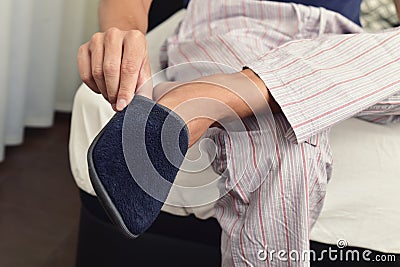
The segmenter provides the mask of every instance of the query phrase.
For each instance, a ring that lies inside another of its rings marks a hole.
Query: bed
[[[340,240],[344,240],[349,245],[389,253],[400,253],[400,196],[399,192],[400,184],[400,124],[384,125],[378,125],[355,119],[350,119],[333,127],[330,136],[335,159],[333,176],[328,186],[326,199],[323,210],[312,231],[311,239],[320,242],[328,244],[335,244]],[[77,92],[73,112],[70,141],[70,154],[71,170],[76,181],[86,192],[93,193],[93,189],[89,183],[87,167],[85,156],[88,146],[97,133],[114,113],[102,97],[91,92],[86,86],[82,85]],[[180,186],[190,187],[199,185],[198,180],[205,184],[215,179],[216,175],[210,167],[196,174],[178,173],[176,185],[172,190],[167,201],[171,205],[165,205],[162,211],[183,216],[193,214],[200,219],[207,219],[213,215],[212,202],[208,205],[196,207],[181,207],[191,205],[206,194],[211,200],[218,195],[217,189],[213,190],[199,190],[195,192],[184,190]],[[151,61],[152,72],[156,73],[160,68],[158,57],[160,47],[165,38],[172,33],[183,16],[185,11],[181,10],[150,32],[147,36]],[[200,152],[197,145],[189,150],[190,157],[195,157]],[[158,75],[157,82],[163,81],[163,75]],[[186,181],[197,181],[195,184]]]

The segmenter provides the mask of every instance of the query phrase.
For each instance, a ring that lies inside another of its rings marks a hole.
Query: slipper
[[[167,108],[147,98],[137,95],[123,112],[118,112],[101,131],[92,143],[88,151],[88,162],[90,178],[98,198],[111,219],[122,231],[128,238],[135,238],[146,231],[157,218],[166,199],[188,149],[189,135],[185,122],[175,113]]]

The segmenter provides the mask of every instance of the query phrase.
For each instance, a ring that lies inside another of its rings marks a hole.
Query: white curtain
[[[0,0],[0,7],[0,148],[0,161],[4,160],[5,155],[4,148],[8,145],[17,145],[23,142],[24,127],[50,127],[53,122],[54,110],[70,111],[74,94],[80,82],[76,64],[76,54],[79,46],[89,38],[97,29],[97,6],[98,0]]]

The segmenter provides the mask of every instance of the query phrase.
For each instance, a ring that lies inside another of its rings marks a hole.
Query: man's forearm
[[[256,114],[264,114],[264,111],[270,110],[274,113],[282,112],[279,106],[272,97],[264,83],[251,69],[245,69],[239,73],[227,74],[220,74],[202,77],[191,82],[181,83],[167,83],[156,87],[153,94],[156,100],[168,108],[173,109],[187,101],[187,106],[185,112],[189,112],[189,110],[199,116],[210,116],[216,121],[230,119],[228,114],[223,111],[234,112],[235,119],[239,118],[243,119]],[[208,100],[205,108],[204,104],[204,99]]]
[[[140,30],[144,35],[147,31],[148,23],[148,15],[150,7],[152,0],[101,0],[99,6],[98,13],[99,11],[99,22],[101,31],[105,31],[110,28],[116,27],[122,30]]]
[[[156,86],[154,93],[156,99],[158,103],[176,112],[187,124],[190,135],[190,145],[197,141],[211,125],[215,123],[223,125],[227,122],[235,120],[242,119],[252,116],[268,116],[269,112],[277,113],[282,111],[270,94],[263,81],[250,69],[245,69],[241,73],[225,74],[220,74],[202,77],[191,82],[183,83],[169,83],[162,85]]]

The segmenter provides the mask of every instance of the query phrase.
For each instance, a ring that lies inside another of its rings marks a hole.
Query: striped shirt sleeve
[[[269,51],[254,62],[245,65],[251,69],[263,80],[272,95],[281,108],[291,126],[285,136],[294,142],[301,143],[320,132],[343,120],[357,115],[364,116],[368,115],[372,112],[382,112],[390,106],[390,110],[399,112],[400,74],[400,50],[397,46],[400,42],[400,27],[392,30],[378,33],[366,33],[335,35],[327,35],[302,42],[290,42],[285,45]]]
[[[356,117],[370,122],[381,124],[396,123],[400,122],[400,92],[395,94],[384,100],[379,102],[373,106],[366,109],[359,113]]]

